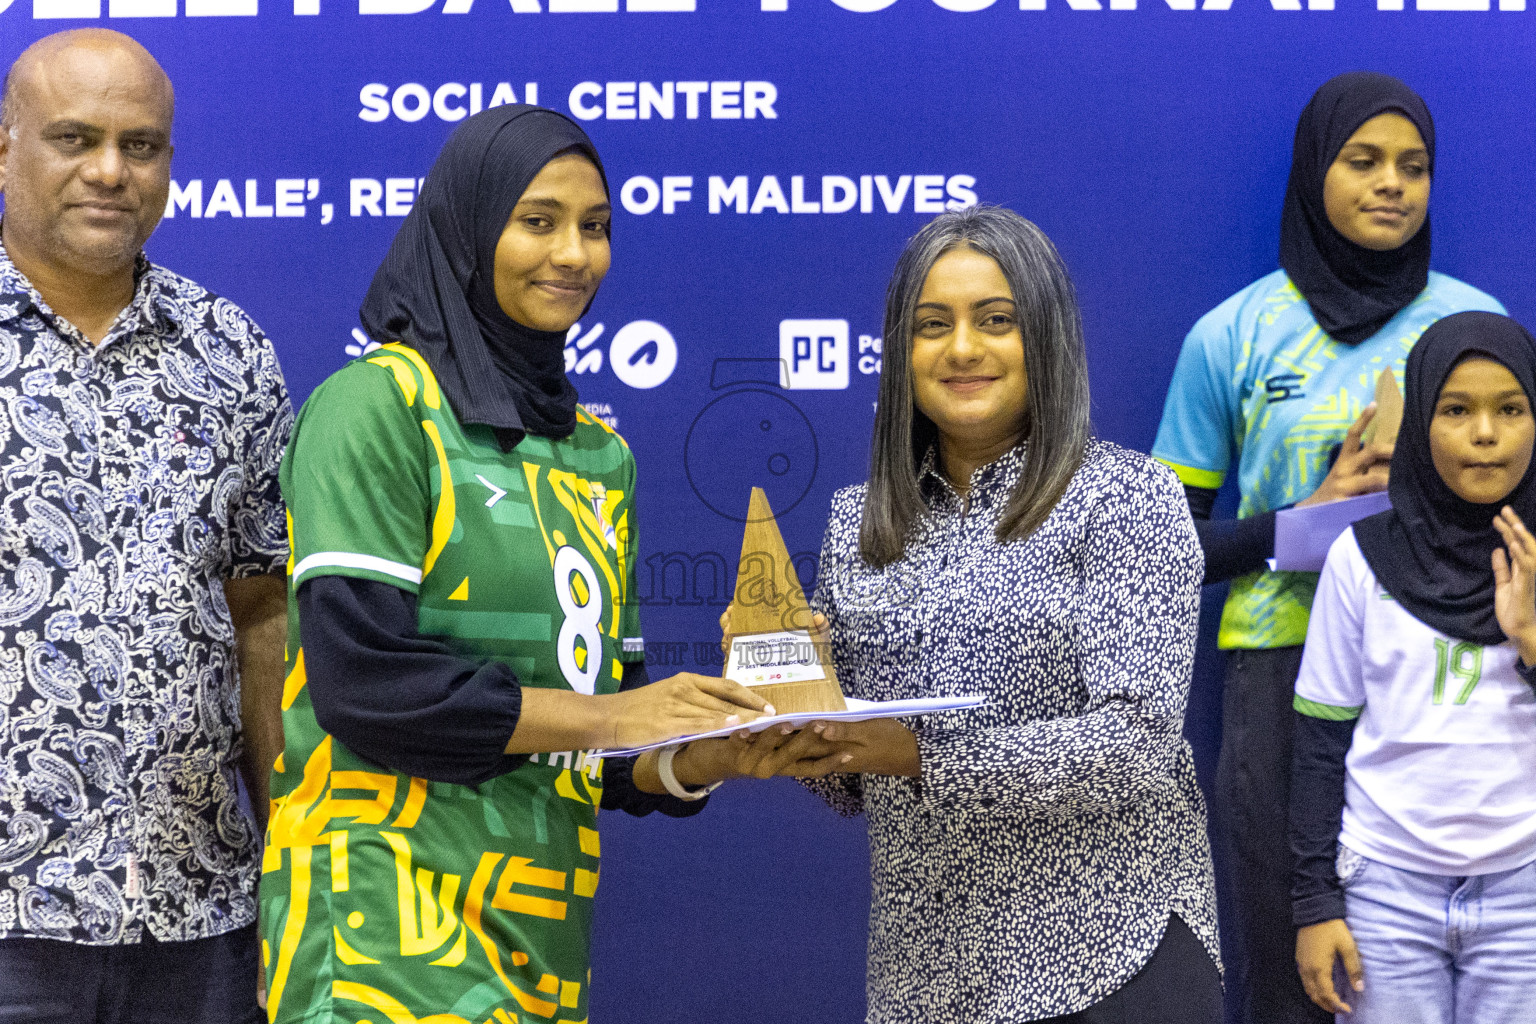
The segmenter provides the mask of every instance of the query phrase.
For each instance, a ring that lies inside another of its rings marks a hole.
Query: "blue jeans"
[[[1373,861],[1341,846],[1338,860],[1339,876],[1346,892],[1346,917],[1363,961],[1365,988],[1361,993],[1349,992],[1345,978],[1339,990],[1355,1013],[1337,1015],[1337,1024],[1536,1024],[1536,863],[1506,872],[1474,876],[1441,876],[1407,871]]]

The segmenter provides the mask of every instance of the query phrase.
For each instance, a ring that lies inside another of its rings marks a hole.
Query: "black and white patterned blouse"
[[[899,561],[875,571],[858,554],[864,484],[837,492],[821,557],[816,606],[829,616],[836,669],[847,695],[876,700],[983,693],[986,706],[911,720],[920,748],[921,777],[836,775],[809,784],[841,813],[868,813],[873,890],[868,957],[869,1024],[1010,1024],[1080,1011],[1122,986],[1153,954],[1171,911],[1181,916],[1219,962],[1212,873],[1204,807],[1182,728],[1195,642],[1202,558],[1181,486],[1169,469],[1140,454],[1095,439],[1059,504],[1035,534],[1022,543],[998,544],[994,529],[1023,463],[1022,447],[974,473],[968,509],[928,458],[922,480],[931,513]]]
[[[161,941],[212,937],[255,921],[258,836],[236,799],[239,693],[223,578],[282,572],[287,556],[286,531],[277,473],[293,417],[274,351],[255,324],[234,304],[140,258],[135,296],[98,346],[52,312],[0,247],[0,937],[39,937],[102,945],[138,942],[145,930]]]

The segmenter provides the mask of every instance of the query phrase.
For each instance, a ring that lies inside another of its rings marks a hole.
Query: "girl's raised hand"
[[[1528,666],[1536,665],[1536,540],[1512,508],[1506,505],[1493,521],[1505,544],[1505,549],[1496,548],[1491,555],[1495,581],[1495,611],[1497,620],[1503,632],[1518,648],[1523,662]]]

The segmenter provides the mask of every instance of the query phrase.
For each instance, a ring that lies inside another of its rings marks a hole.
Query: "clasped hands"
[[[918,775],[918,755],[916,739],[912,732],[891,718],[865,722],[815,722],[800,730],[788,724],[772,726],[756,734],[743,730],[727,738],[694,741],[684,746],[674,758],[674,771],[680,782],[689,787],[735,778],[751,777],[764,779],[777,775],[813,778],[837,772]]]

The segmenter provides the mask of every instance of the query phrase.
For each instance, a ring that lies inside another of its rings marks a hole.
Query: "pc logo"
[[[780,322],[779,337],[780,386],[787,389],[802,390],[823,390],[846,389],[849,385],[850,354],[848,321],[840,319],[787,319]]]

